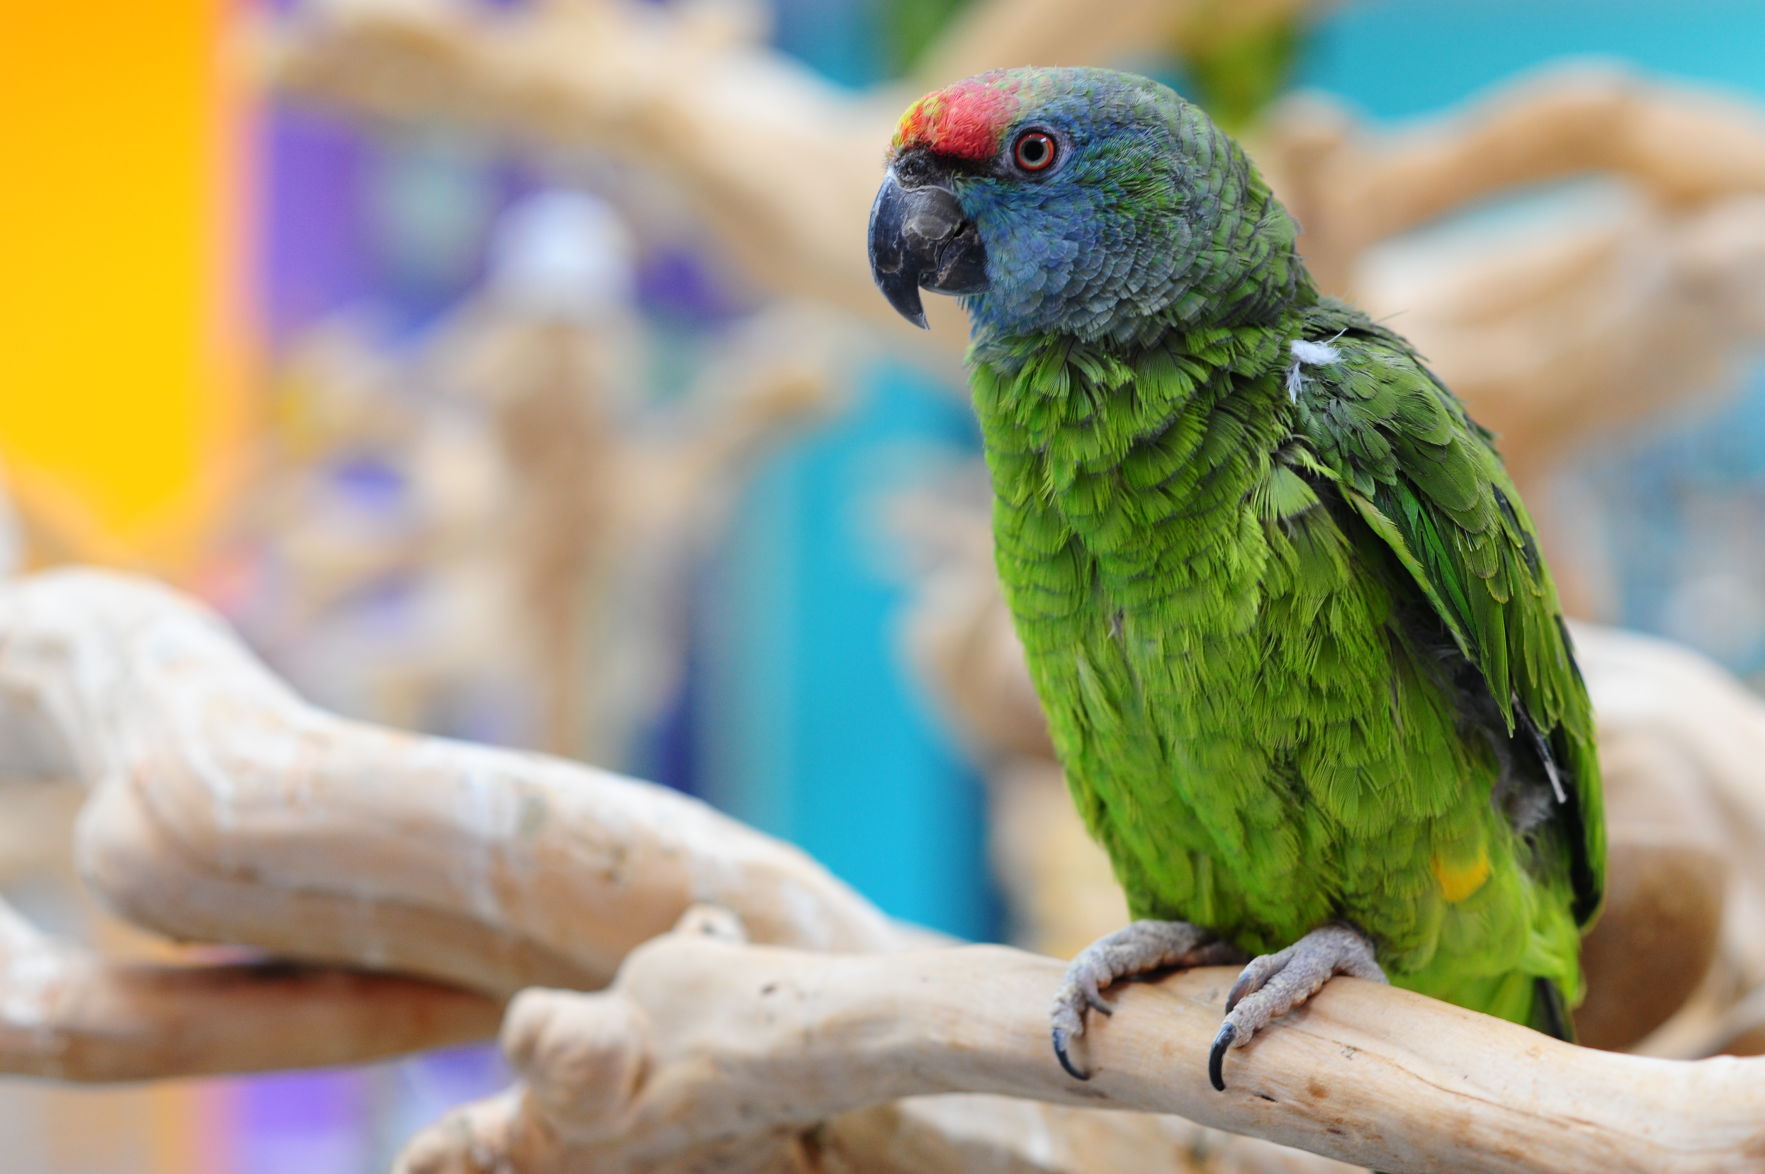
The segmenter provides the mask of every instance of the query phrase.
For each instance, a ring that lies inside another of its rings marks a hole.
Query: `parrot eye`
[[[1042,131],[1030,130],[1022,133],[1015,140],[1012,156],[1015,164],[1021,171],[1033,173],[1047,170],[1055,162],[1058,148],[1052,136]]]

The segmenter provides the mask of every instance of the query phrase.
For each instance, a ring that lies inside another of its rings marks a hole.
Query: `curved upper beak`
[[[891,166],[873,203],[869,223],[869,254],[874,281],[892,306],[904,317],[924,329],[927,325],[919,292],[921,288],[952,294],[979,293],[987,288],[985,249],[973,224],[964,217],[953,190],[947,184],[935,181],[905,188]]]

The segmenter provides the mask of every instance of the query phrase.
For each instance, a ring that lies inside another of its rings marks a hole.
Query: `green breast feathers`
[[[1124,363],[1065,340],[1040,349],[1009,374],[981,368],[974,388],[996,490],[997,563],[1080,813],[1109,853],[1136,917],[1187,919],[1249,950],[1270,950],[1336,918],[1366,929],[1395,981],[1520,1020],[1536,1019],[1532,978],[1545,978],[1569,1001],[1578,995],[1577,928],[1597,909],[1603,850],[1588,706],[1528,524],[1487,437],[1401,342],[1349,309],[1325,302],[1293,316],[1286,331],[1246,328],[1194,332]]]

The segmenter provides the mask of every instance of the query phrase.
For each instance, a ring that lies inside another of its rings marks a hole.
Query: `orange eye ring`
[[[1032,173],[1045,171],[1053,165],[1058,153],[1058,147],[1052,136],[1042,131],[1031,130],[1021,133],[1015,140],[1012,153],[1013,162],[1022,171]]]

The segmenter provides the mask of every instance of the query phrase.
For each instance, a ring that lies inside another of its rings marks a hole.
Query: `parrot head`
[[[1015,336],[1052,332],[1088,338],[1131,336],[1143,324],[1207,294],[1209,284],[1232,289],[1231,258],[1221,255],[1222,222],[1266,202],[1291,241],[1294,229],[1237,147],[1199,109],[1151,79],[1103,69],[1027,68],[983,73],[922,97],[902,117],[888,151],[886,176],[871,208],[869,246],[873,277],[888,301],[908,320],[925,327],[920,289],[964,296],[976,334]]]

